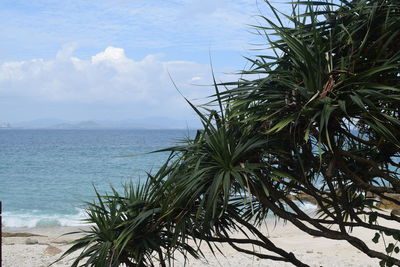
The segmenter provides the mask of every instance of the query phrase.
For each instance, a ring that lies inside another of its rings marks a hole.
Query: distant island
[[[0,129],[8,129],[12,127],[10,123],[6,122],[0,122]]]
[[[95,120],[75,121],[71,121],[49,118],[51,119],[41,119],[10,124],[5,122],[0,122],[0,129],[197,129],[201,127],[199,122],[194,120],[189,121],[183,120],[179,120],[166,117],[151,117],[147,118],[122,120],[115,121],[109,120]]]

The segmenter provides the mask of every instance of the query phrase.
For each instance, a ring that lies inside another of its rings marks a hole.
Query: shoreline
[[[262,226],[258,228],[265,234],[278,246],[288,251],[292,251],[301,261],[312,266],[344,266],[379,266],[379,260],[370,258],[343,241],[328,240],[323,238],[317,238],[310,236],[288,223],[284,225],[282,221],[275,223],[275,219],[270,219]],[[60,255],[70,247],[69,243],[80,234],[63,236],[63,234],[87,227],[83,225],[84,226],[58,227],[12,228],[4,228],[2,233],[28,233],[38,235],[30,237],[25,236],[21,237],[3,237],[3,267],[9,267],[15,266],[24,267],[36,267],[46,266],[58,259]],[[292,264],[259,259],[242,253],[238,253],[228,245],[223,245],[219,246],[224,255],[216,254],[215,258],[207,245],[203,244],[202,248],[206,259],[194,259],[190,258],[186,266],[235,266],[239,267],[256,266],[292,266]],[[361,238],[371,247],[377,249],[383,247],[383,244],[374,244],[371,239],[373,238],[373,232],[362,229],[354,229],[354,233]],[[54,266],[63,267],[70,266],[72,262],[70,260],[77,255],[76,253],[53,265]],[[177,254],[175,266],[184,266],[184,259],[182,255]],[[37,240],[36,244],[26,244],[28,238]],[[232,236],[239,237],[243,234],[233,233]]]

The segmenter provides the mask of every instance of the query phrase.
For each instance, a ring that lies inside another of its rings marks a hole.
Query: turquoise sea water
[[[3,224],[7,227],[28,227],[58,225],[77,225],[84,216],[82,208],[82,200],[89,201],[94,197],[93,184],[102,192],[109,190],[111,184],[117,188],[129,179],[136,183],[141,179],[145,179],[145,172],[157,169],[167,157],[167,153],[156,153],[133,157],[118,157],[120,156],[147,152],[167,147],[188,136],[193,136],[195,132],[184,130],[0,130],[0,199],[3,203]]]

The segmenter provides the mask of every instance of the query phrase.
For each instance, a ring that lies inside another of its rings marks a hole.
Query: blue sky
[[[263,39],[251,33],[249,25],[257,23],[256,17],[265,7],[264,1],[248,0],[204,0],[200,1],[180,0],[171,1],[117,0],[36,1],[1,0],[0,5],[0,15],[2,22],[0,29],[0,121],[12,123],[42,118],[58,118],[68,120],[81,120],[102,119],[111,120],[163,116],[189,120],[193,118],[193,114],[173,86],[169,78],[168,72],[188,99],[201,99],[211,93],[209,86],[196,86],[210,83],[211,74],[209,60],[210,52],[217,78],[221,80],[235,79],[228,74],[244,68],[246,62],[242,57],[250,54],[254,43],[262,43]]]

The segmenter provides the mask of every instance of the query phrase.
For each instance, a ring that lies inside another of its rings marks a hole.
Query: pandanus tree
[[[396,0],[347,0],[327,1],[294,1],[291,14],[282,14],[266,1],[275,18],[260,17],[261,24],[254,27],[265,38],[269,46],[264,55],[249,58],[251,66],[238,81],[215,85],[216,92],[207,108],[203,111],[189,103],[198,114],[204,126],[194,138],[181,145],[163,150],[171,153],[169,158],[155,175],[150,175],[140,195],[128,192],[124,198],[115,192],[112,197],[100,197],[100,203],[88,208],[92,224],[102,223],[114,234],[106,236],[111,244],[106,246],[97,237],[103,234],[100,228],[78,241],[74,248],[88,247],[78,258],[94,266],[102,266],[104,256],[116,266],[121,263],[142,266],[171,263],[176,251],[198,257],[202,255],[200,243],[205,242],[216,252],[220,243],[226,243],[240,252],[267,259],[289,262],[297,266],[307,266],[292,253],[276,246],[258,227],[269,216],[290,222],[299,229],[313,236],[345,241],[370,257],[380,259],[381,265],[399,265],[400,216],[382,209],[382,202],[400,206],[400,160],[400,3]],[[377,244],[385,235],[387,239],[382,250],[375,250],[351,232],[353,228],[371,229],[376,233],[370,237]],[[306,212],[298,205],[304,195],[313,199],[317,205],[317,213],[311,214]],[[109,222],[100,218],[103,212],[116,213],[116,218]],[[244,238],[232,238],[232,231],[242,231]],[[128,203],[132,199],[140,199],[140,205]],[[248,244],[261,249],[251,250],[242,244]]]

